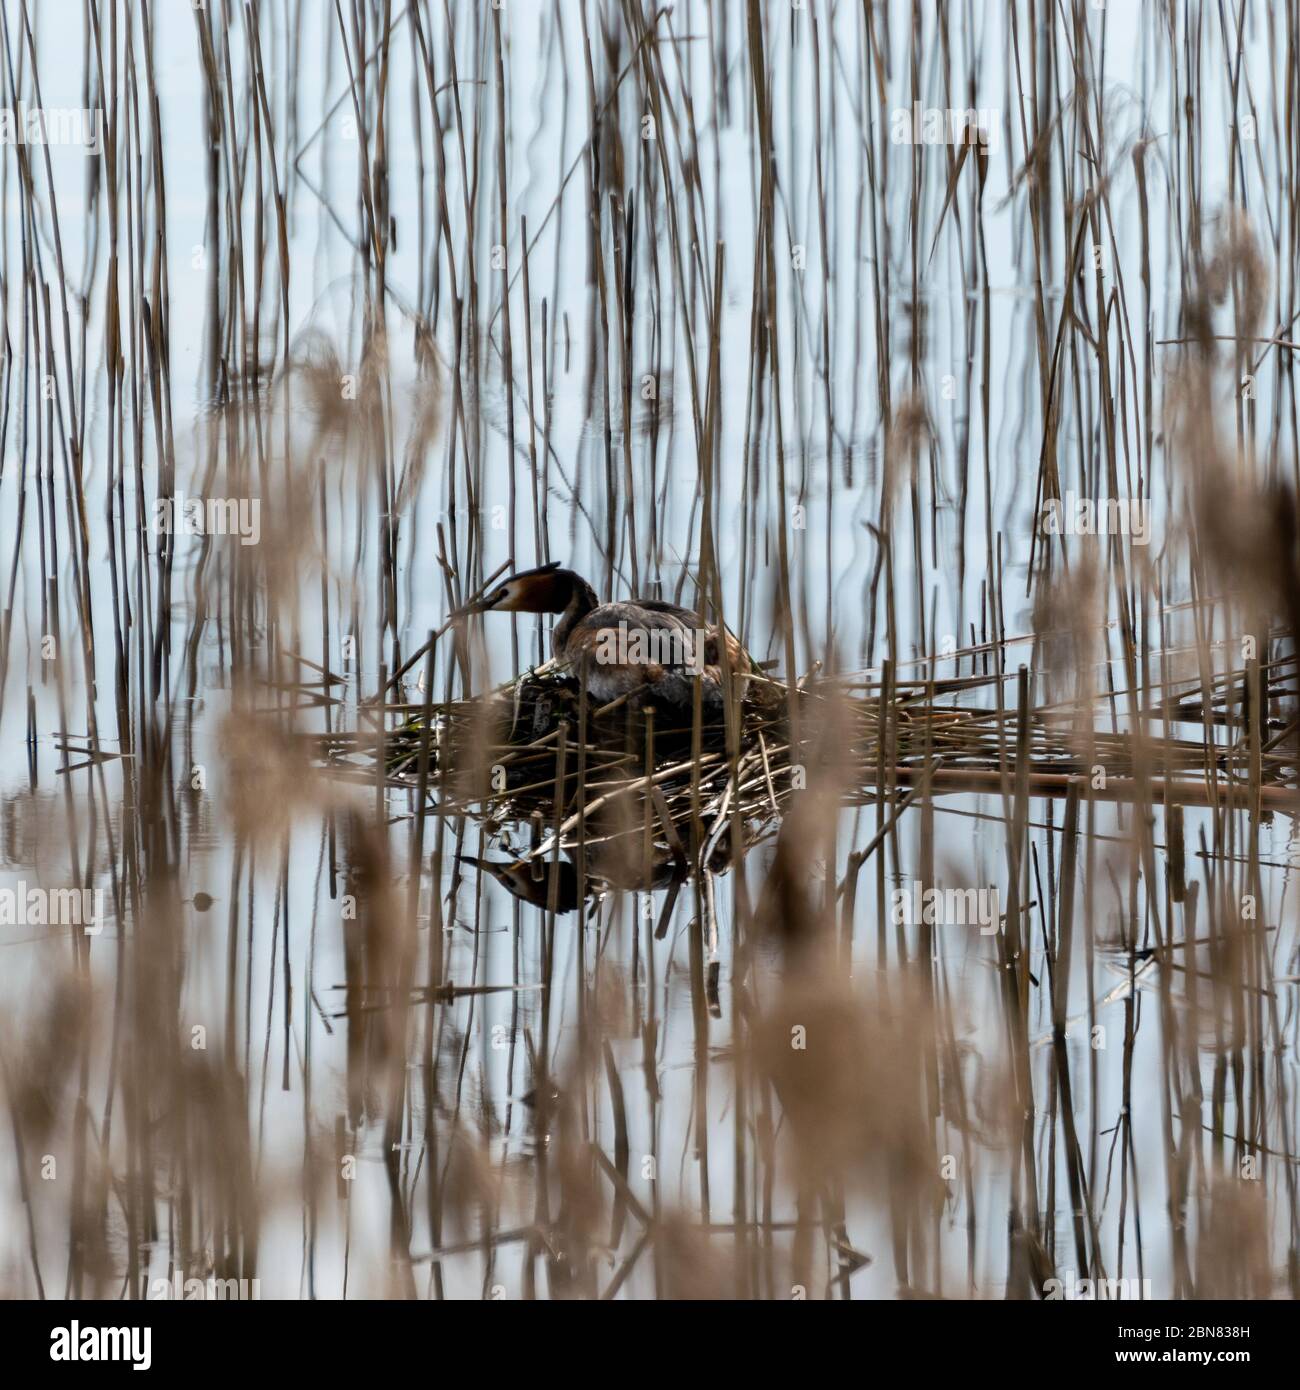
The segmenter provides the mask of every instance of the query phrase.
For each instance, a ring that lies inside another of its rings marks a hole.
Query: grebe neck
[[[552,640],[553,654],[557,657],[562,656],[569,638],[577,623],[598,606],[596,594],[589,584],[578,575],[572,573],[570,598],[554,628]]]

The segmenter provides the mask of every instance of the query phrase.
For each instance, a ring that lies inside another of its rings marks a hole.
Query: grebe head
[[[563,613],[577,591],[584,590],[590,593],[589,587],[575,572],[560,568],[557,561],[546,565],[516,573],[461,610],[462,614],[492,611],[505,611],[539,613]]]

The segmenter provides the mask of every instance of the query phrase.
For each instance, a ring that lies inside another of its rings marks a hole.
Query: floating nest
[[[579,837],[588,845],[649,834],[656,853],[679,856],[713,837],[715,849],[726,840],[718,829],[738,812],[743,821],[775,822],[798,777],[792,777],[785,688],[761,676],[750,682],[730,743],[726,721],[628,696],[597,708],[565,673],[549,666],[527,672],[485,696],[429,706],[387,706],[386,719],[398,720],[389,728],[333,734],[320,739],[321,759],[336,772],[372,783],[380,774],[391,789],[424,790],[430,812],[474,818],[492,834],[509,823],[530,822],[535,850],[545,835],[549,847],[571,848]]]
[[[1147,692],[1146,714],[1171,734],[1134,739],[1101,701],[1091,725],[1078,709],[1035,704],[1000,685],[1016,678],[996,672],[943,681],[878,683],[851,678],[798,681],[791,696],[785,685],[761,675],[751,681],[734,726],[633,697],[594,707],[568,676],[548,663],[478,698],[421,706],[362,706],[372,727],[319,739],[320,760],[340,774],[424,794],[428,812],[471,817],[494,834],[510,823],[530,822],[533,854],[632,837],[678,856],[724,845],[727,823],[746,825],[746,844],[779,821],[791,796],[808,784],[813,767],[832,771],[846,804],[875,804],[925,784],[931,791],[1065,796],[1073,789],[1091,799],[1128,800],[1152,790],[1172,803],[1210,805],[1249,794],[1262,807],[1296,805],[1295,658],[1265,665],[1260,688],[1265,710],[1285,701],[1286,718],[1265,718],[1257,763],[1249,767],[1249,731],[1242,719],[1246,672],[1229,672],[1214,679],[1213,711],[1203,709],[1198,681]],[[1189,722],[1195,737],[1177,738],[1171,730]],[[1221,742],[1206,742],[1206,728],[1215,725]]]

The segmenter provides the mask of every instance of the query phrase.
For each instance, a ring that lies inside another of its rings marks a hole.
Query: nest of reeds
[[[750,683],[730,736],[725,718],[705,709],[685,710],[631,695],[598,707],[587,699],[575,681],[550,665],[525,673],[484,696],[437,704],[413,715],[406,706],[394,727],[328,735],[320,741],[324,761],[336,771],[374,781],[380,758],[388,787],[423,790],[439,814],[464,814],[495,830],[508,823],[531,822],[536,840],[543,829],[555,832],[550,846],[570,847],[580,824],[586,844],[649,833],[657,848],[681,854],[702,825],[706,833],[738,812],[743,820],[777,818],[791,785],[789,729],[784,688],[761,677]]]
[[[1061,796],[1086,782],[1088,796],[1127,801],[1141,785],[1157,784],[1170,801],[1198,805],[1234,786],[1248,792],[1253,775],[1262,804],[1290,804],[1295,794],[1295,754],[1286,740],[1294,725],[1270,712],[1295,700],[1294,658],[1263,664],[1257,676],[1264,737],[1252,772],[1248,764],[1248,672],[1227,673],[1212,682],[1212,720],[1223,728],[1222,744],[1177,737],[1173,730],[1206,715],[1200,683],[1148,692],[1147,707],[1171,732],[1142,736],[1079,720],[1080,711],[1033,704],[1027,688],[993,699],[1006,674],[979,675],[953,680],[888,684],[849,678],[796,683],[792,698],[783,684],[761,677],[752,682],[730,732],[725,720],[626,697],[597,708],[570,678],[550,665],[529,671],[484,696],[428,706],[412,715],[411,706],[389,707],[383,727],[325,736],[320,748],[325,762],[337,771],[404,789],[424,790],[431,811],[472,817],[493,833],[509,823],[530,822],[535,854],[545,833],[547,851],[632,837],[684,857],[686,846],[726,846],[724,824],[738,817],[751,844],[762,828],[779,822],[789,798],[808,784],[809,767],[830,757],[846,802],[869,803],[925,782],[932,792],[1009,793],[1022,776],[1029,796]]]

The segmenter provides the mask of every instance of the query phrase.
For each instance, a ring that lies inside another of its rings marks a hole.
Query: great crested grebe
[[[605,702],[640,691],[662,703],[690,710],[694,704],[694,679],[700,680],[703,708],[715,715],[724,703],[724,659],[730,671],[733,691],[742,694],[757,666],[733,633],[703,621],[698,613],[658,599],[600,604],[593,589],[580,575],[553,563],[512,575],[461,612],[499,611],[561,614],[551,637],[556,661],[581,682],[594,700]]]

